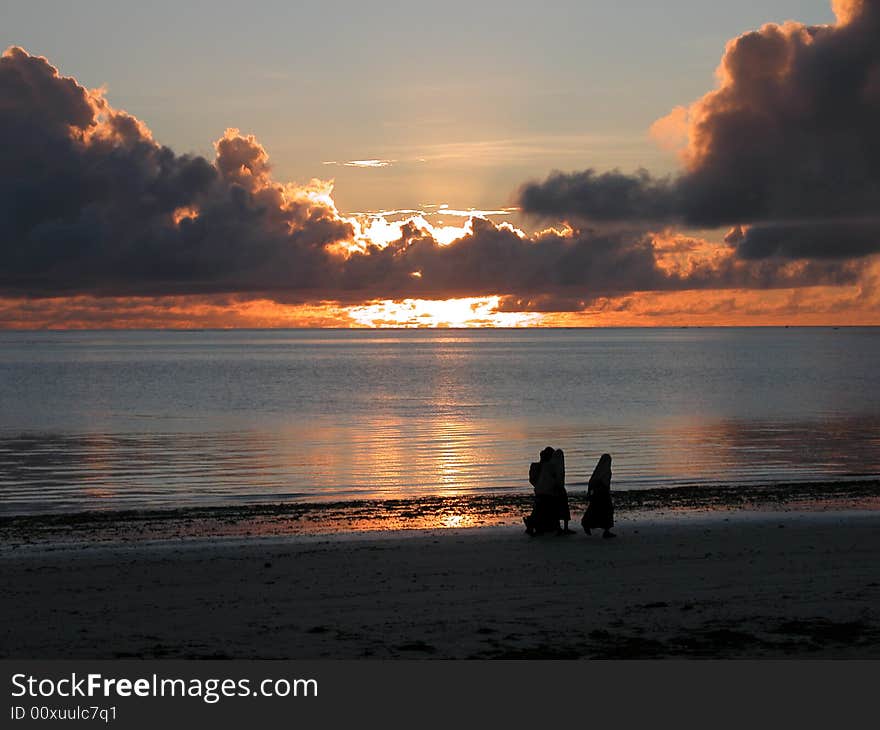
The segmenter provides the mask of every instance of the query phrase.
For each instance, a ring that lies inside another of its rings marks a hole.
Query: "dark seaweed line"
[[[215,520],[272,517],[292,519],[329,518],[337,515],[367,518],[377,513],[406,516],[427,516],[455,511],[478,515],[501,515],[526,510],[531,506],[531,495],[524,493],[517,495],[501,494],[338,501],[332,502],[258,503],[141,510],[111,510],[0,516],[0,529],[44,528],[68,526],[188,520]],[[833,502],[880,497],[880,479],[847,481],[779,483],[762,485],[686,486],[615,492],[615,507],[620,512],[689,509],[731,508],[804,502]],[[569,490],[570,500],[576,507],[585,501],[585,492]]]

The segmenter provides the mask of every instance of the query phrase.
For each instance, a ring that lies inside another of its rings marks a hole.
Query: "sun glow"
[[[183,220],[193,220],[198,218],[199,212],[197,208],[193,206],[183,206],[174,210],[172,214],[172,219],[175,225],[180,225]]]
[[[355,247],[363,251],[369,244],[383,248],[404,236],[404,229],[409,226],[434,239],[440,246],[446,246],[463,237],[469,235],[473,232],[472,218],[468,218],[462,225],[445,225],[440,222],[433,224],[423,215],[419,213],[397,220],[389,220],[384,214],[370,214],[353,217],[349,221],[358,233],[355,238],[359,245]]]
[[[374,327],[404,327],[408,328],[425,327],[523,327],[538,325],[543,317],[539,313],[505,312],[498,311],[500,296],[436,300],[405,299],[400,301],[383,300],[349,308],[347,313],[359,326]]]

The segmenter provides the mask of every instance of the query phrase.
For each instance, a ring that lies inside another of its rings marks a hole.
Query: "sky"
[[[62,4],[33,1],[1,4],[0,131],[11,142],[0,155],[6,177],[0,184],[1,266],[0,327],[498,325],[880,324],[875,214],[880,200],[880,158],[874,132],[880,111],[880,5],[876,0],[742,1],[479,3],[170,3],[89,2]]]

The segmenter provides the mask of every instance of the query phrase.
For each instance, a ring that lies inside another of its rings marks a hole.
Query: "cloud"
[[[850,284],[860,276],[859,264],[847,261],[790,262],[773,260],[748,262],[734,258],[728,248],[693,239],[675,244],[656,234],[627,231],[547,231],[525,238],[513,227],[474,218],[470,232],[447,246],[410,221],[402,224],[400,237],[381,248],[371,246],[364,254],[351,256],[344,264],[337,293],[339,297],[434,298],[478,296],[485,293],[504,294],[535,301],[590,300],[594,298],[628,292],[741,287],[774,288],[823,284]],[[686,264],[668,259],[687,252]],[[700,245],[702,257],[693,252]]]
[[[764,259],[775,257],[825,259],[862,257],[880,251],[880,219],[862,220],[837,220],[796,223],[765,224],[734,228],[724,239],[729,243],[734,243],[739,256],[745,259]]]
[[[200,295],[151,297],[100,297],[79,295],[54,298],[0,298],[0,327],[7,329],[86,329],[169,328],[176,329],[213,328],[346,327],[356,324],[345,308],[333,302],[314,302],[307,305],[282,305],[272,300],[234,295]]]
[[[326,161],[321,164],[333,166],[340,165],[345,167],[366,168],[379,168],[390,167],[396,160],[382,159],[365,159],[363,160],[352,160],[344,162],[330,161]]]
[[[112,108],[99,91],[90,91],[57,72],[47,61],[13,46],[0,59],[0,132],[5,143],[0,148],[0,254],[0,289],[7,293],[54,295],[65,292],[108,294],[160,294],[283,288],[306,284],[327,261],[326,245],[351,238],[351,226],[336,213],[327,186],[316,182],[301,187],[273,182],[267,153],[254,138],[230,128],[216,144],[216,160],[178,154],[154,141],[146,126],[126,113]]]
[[[743,257],[846,258],[880,251],[880,224],[874,218],[880,208],[880,28],[880,0],[834,1],[838,22],[830,26],[808,26],[798,23],[770,24],[729,41],[717,72],[718,87],[685,109],[680,107],[652,127],[652,134],[668,144],[678,139],[687,141],[680,151],[684,169],[675,177],[657,178],[644,171],[555,173],[542,182],[526,184],[520,194],[525,212],[597,223],[651,223],[701,228],[754,225],[741,242]]]
[[[590,169],[576,173],[553,172],[544,182],[525,185],[520,194],[520,203],[524,212],[535,213],[550,217],[572,217],[596,223],[663,224],[681,221],[683,216],[678,198],[677,183],[670,178],[655,179],[647,170],[640,170],[634,175],[625,174],[617,170],[601,173]]]
[[[761,226],[744,224],[726,245],[683,236],[665,226],[683,219],[680,182],[637,175],[582,173],[578,180],[559,178],[560,197],[549,187],[534,191],[563,212],[582,199],[584,191],[603,191],[590,202],[591,219],[614,222],[638,208],[637,226],[549,228],[529,236],[507,223],[491,223],[482,214],[501,215],[511,209],[491,211],[436,209],[436,214],[468,218],[459,226],[432,225],[419,210],[397,222],[377,215],[343,216],[335,207],[330,183],[314,180],[300,185],[274,179],[269,154],[254,136],[229,127],[215,143],[215,158],[179,154],[155,141],[146,124],[109,104],[101,90],[90,90],[58,72],[48,61],[13,46],[0,59],[0,201],[0,295],[8,302],[62,298],[79,301],[84,312],[97,311],[96,300],[130,302],[131,321],[152,321],[156,310],[143,299],[154,298],[178,309],[178,321],[189,322],[190,306],[212,307],[206,321],[215,321],[223,305],[242,312],[241,298],[285,306],[288,314],[271,313],[274,322],[305,315],[298,307],[322,301],[326,307],[361,305],[367,301],[481,298],[503,314],[524,306],[534,311],[577,311],[600,299],[638,292],[855,285],[862,272],[852,261],[820,255],[807,262],[789,262],[789,251],[808,244],[798,240],[762,257]],[[262,316],[261,303],[248,310],[250,319]],[[759,253],[747,255],[750,235]],[[16,321],[10,304],[5,310],[6,321]]]

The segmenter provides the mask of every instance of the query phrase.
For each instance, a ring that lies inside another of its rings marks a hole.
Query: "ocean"
[[[567,487],[581,490],[602,452],[612,453],[615,491],[694,485],[728,486],[876,478],[880,473],[880,328],[821,328],[539,329],[505,330],[309,330],[0,332],[0,513],[8,515],[283,502],[327,502],[529,492],[528,467],[546,444],[565,450]]]

